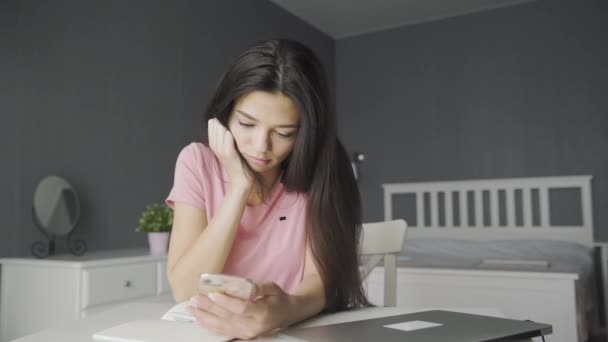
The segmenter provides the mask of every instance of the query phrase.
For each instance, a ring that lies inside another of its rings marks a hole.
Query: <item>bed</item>
[[[592,328],[598,327],[598,292],[593,231],[591,192],[591,176],[544,177],[384,184],[384,220],[403,218],[408,222],[407,237],[398,264],[397,306],[437,307],[483,307],[494,308],[511,318],[532,320],[552,324],[555,332],[546,340],[556,342],[586,341]],[[365,284],[370,299],[375,303],[382,303],[383,269],[379,267],[370,274]],[[606,271],[606,265],[602,262],[601,269]]]

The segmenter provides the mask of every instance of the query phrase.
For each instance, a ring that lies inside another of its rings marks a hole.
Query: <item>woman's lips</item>
[[[247,160],[248,159],[254,164],[260,166],[264,166],[268,164],[272,160],[268,159],[261,159],[250,156],[247,156]]]

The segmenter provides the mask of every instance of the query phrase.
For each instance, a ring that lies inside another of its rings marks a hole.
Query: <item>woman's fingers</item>
[[[242,316],[246,316],[251,315],[250,302],[246,301],[219,293],[213,293],[209,295],[208,300],[230,312],[230,313]]]
[[[213,151],[217,151],[217,146],[215,129],[215,125],[216,119],[210,119],[208,122],[208,138],[210,146]]]
[[[221,334],[225,334],[224,329],[223,318],[218,317],[211,313],[194,307],[190,307],[189,310],[196,319],[197,323],[205,328],[217,333]]]
[[[230,131],[220,123],[218,119],[215,118],[208,121],[208,134],[209,142],[210,146],[214,152],[218,157],[225,158],[231,158],[236,157],[236,151],[233,137]]]
[[[198,308],[204,311],[211,313],[219,318],[228,319],[233,315],[233,313],[220,305],[217,304],[206,296],[204,295],[196,295],[196,301]]]
[[[236,152],[236,151],[232,135],[230,131],[226,130],[224,130],[222,144],[224,151],[225,155],[230,157],[235,156]]]
[[[208,131],[209,145],[212,151],[219,160],[229,176],[231,183],[249,188],[253,185],[253,181],[247,169],[243,165],[238,152],[237,149],[234,137],[231,132],[216,119],[215,118],[208,121]]]
[[[189,307],[189,310],[196,320],[199,325],[211,331],[225,336],[243,339],[250,339],[255,337],[263,332],[259,325],[249,318],[230,313],[228,317],[223,317],[216,314],[218,308],[216,304],[216,307],[211,306],[207,307],[214,311],[212,312],[208,311],[204,308]],[[207,306],[208,302],[202,305]]]
[[[222,136],[221,128],[222,126],[217,119],[210,119],[208,122],[208,135],[210,146],[215,153],[221,152],[221,146],[222,146],[221,142]]]

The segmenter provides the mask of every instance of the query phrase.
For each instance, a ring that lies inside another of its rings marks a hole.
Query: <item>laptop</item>
[[[282,339],[290,341],[298,341],[331,342],[340,341],[365,342],[369,341],[398,342],[470,342],[493,341],[517,341],[547,335],[552,332],[552,327],[547,324],[509,319],[438,310],[431,310],[407,314],[336,324],[304,328],[289,328],[280,332],[279,335]]]

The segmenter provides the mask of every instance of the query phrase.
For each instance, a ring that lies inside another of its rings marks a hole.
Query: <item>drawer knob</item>
[[[129,288],[127,287],[131,287],[132,284],[131,281],[127,280],[125,280],[123,284],[123,286]]]

